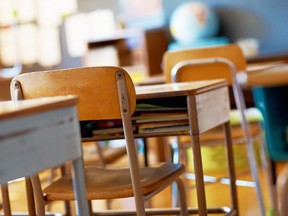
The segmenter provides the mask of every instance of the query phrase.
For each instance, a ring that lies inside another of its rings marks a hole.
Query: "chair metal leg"
[[[178,192],[180,205],[181,213],[182,216],[188,216],[188,212],[186,196],[185,187],[183,181],[180,179],[179,179],[176,181]]]
[[[99,158],[100,164],[101,167],[105,167],[106,164],[105,161],[102,150],[102,148],[98,142],[96,142],[98,141],[94,142],[96,147],[97,153]]]
[[[33,186],[33,190],[36,204],[36,208],[37,214],[39,216],[45,216],[45,202],[43,196],[40,180],[38,175],[35,175],[31,177],[31,181]]]
[[[68,215],[72,215],[71,203],[68,201],[64,201],[64,203],[65,215],[70,216]]]
[[[177,137],[173,137],[173,139],[171,143],[172,155],[172,162],[175,164],[180,163],[180,155],[179,150],[180,152],[179,143],[178,145],[179,141]]]
[[[92,216],[93,216],[93,209],[92,200],[89,200],[88,203],[89,215]]]
[[[5,216],[11,216],[11,209],[9,195],[8,184],[2,184],[1,187],[2,198],[2,202],[4,213]]]
[[[265,208],[264,204],[263,195],[260,182],[258,169],[254,152],[253,146],[253,142],[249,137],[247,140],[247,151],[250,167],[251,174],[253,179],[255,183],[255,187],[259,205],[260,211],[262,216],[265,216]]]
[[[178,145],[178,141],[177,137],[173,137],[173,140],[171,144],[172,154],[172,161],[175,165],[176,164],[180,162],[180,156],[179,152],[180,150]],[[176,183],[173,183],[172,186],[171,194],[172,196],[172,207],[177,207],[179,206],[178,199],[178,189]]]
[[[179,193],[177,186],[175,182],[172,184],[171,191],[172,195],[171,193],[172,203],[172,207],[177,207],[179,206],[178,191]]]
[[[275,173],[274,172],[273,165],[275,166],[266,153],[265,149],[264,148],[264,139],[265,138],[261,139],[261,145],[260,149],[261,153],[261,160],[263,164],[262,166],[264,170],[264,173],[268,188],[268,195],[270,203],[274,216],[280,216],[279,210],[278,207],[278,201],[276,185],[276,177],[273,176],[277,174]]]
[[[199,134],[192,134],[191,136],[192,140],[192,144],[194,165],[194,169],[196,176],[195,182],[197,191],[196,189],[198,203],[199,215],[207,215],[207,208],[205,191],[204,178],[203,171],[203,167],[202,160],[200,143]]]
[[[279,209],[280,213],[279,215],[283,216],[288,215],[288,207],[287,203],[288,195],[287,197],[288,185],[288,165],[286,165],[284,169],[281,172],[277,179],[277,189],[279,201]]]
[[[25,180],[26,193],[28,209],[29,216],[36,216],[36,213],[35,204],[33,190],[32,183],[30,177],[26,177]]]
[[[230,190],[232,205],[234,210],[235,210],[237,216],[239,211],[238,204],[237,194],[236,183],[236,177],[235,173],[234,158],[233,149],[231,135],[231,130],[230,123],[228,122],[224,124],[224,128],[226,147],[228,168],[229,172],[230,184]]]
[[[79,158],[74,161],[73,160],[72,167],[73,185],[75,193],[75,197],[77,201],[78,213],[80,215],[88,215],[89,213],[88,207],[88,203],[86,199],[86,192],[85,187],[86,189],[85,182],[85,177],[82,175],[80,174],[84,173],[84,168],[82,159]]]
[[[144,163],[145,167],[148,167],[149,166],[148,155],[148,148],[147,139],[145,138],[142,139],[143,145],[143,149],[144,159]]]
[[[260,210],[261,216],[265,216],[265,208],[263,196],[261,188],[261,186],[258,174],[258,170],[256,161],[257,161],[254,153],[253,144],[253,140],[250,134],[244,111],[246,108],[244,97],[240,86],[236,79],[235,72],[234,72],[233,76],[234,76],[235,82],[233,86],[232,85],[235,100],[237,108],[238,108],[241,116],[241,126],[244,133],[245,141],[246,139],[247,152],[250,168],[251,174],[254,181],[256,185],[255,186],[257,196]]]

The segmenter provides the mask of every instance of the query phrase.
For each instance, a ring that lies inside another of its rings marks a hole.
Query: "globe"
[[[213,10],[206,5],[200,2],[185,2],[177,7],[173,12],[171,16],[170,23],[170,30],[171,34],[176,41],[186,44],[193,42],[198,39],[213,37],[217,35],[219,28],[219,20],[217,16]]]

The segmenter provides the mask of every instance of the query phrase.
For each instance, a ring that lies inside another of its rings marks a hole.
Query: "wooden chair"
[[[257,121],[253,123],[248,123],[244,113],[247,112],[244,100],[243,94],[236,79],[236,73],[239,71],[244,71],[246,68],[246,61],[239,47],[235,45],[228,45],[224,46],[221,46],[205,48],[181,50],[179,51],[167,51],[163,57],[163,63],[166,82],[197,81],[195,80],[215,79],[224,78],[232,88],[234,97],[236,104],[239,117],[239,124],[232,126],[232,138],[235,142],[240,139],[247,144],[247,154],[250,166],[251,173],[254,180],[259,203],[261,214],[265,216],[265,211],[263,197],[260,183],[258,175],[257,161],[254,153],[253,144],[254,139],[258,139],[262,140],[262,131],[260,126]],[[213,130],[203,135],[201,138],[202,143],[216,142],[223,143],[223,137],[217,131]],[[178,142],[180,150],[185,148],[185,137],[179,137],[180,141]],[[258,110],[258,114],[262,115]]]
[[[144,215],[149,213],[164,214],[174,212],[175,209],[144,209],[144,202],[174,182],[176,182],[180,192],[181,208],[176,210],[177,212],[187,216],[186,198],[182,180],[178,177],[184,172],[184,166],[180,164],[165,163],[156,167],[149,167],[139,168],[139,165],[132,127],[131,116],[135,109],[136,101],[134,86],[127,72],[120,68],[116,67],[84,67],[80,68],[29,73],[17,76],[12,80],[11,87],[11,93],[14,100],[34,98],[57,95],[77,95],[79,99],[78,110],[79,119],[82,121],[87,120],[99,120],[122,119],[124,134],[129,162],[129,168],[117,169],[112,170],[103,168],[93,167],[86,167],[85,169],[87,200],[124,198],[134,196],[137,215]],[[37,206],[41,206],[41,212],[45,211],[43,207],[45,202],[57,200],[74,200],[74,195],[71,182],[71,176],[67,174],[43,190],[38,190],[39,198],[37,200]],[[115,215],[126,215],[130,212],[122,211],[118,212],[115,210]],[[90,136],[89,141],[94,139]],[[98,211],[97,215],[102,215]]]
[[[109,165],[113,165],[113,163],[115,163],[123,157],[127,155],[126,152],[126,146],[122,146],[112,147],[109,143],[104,145],[103,145],[97,141],[93,142],[83,142],[82,144],[84,165],[87,166],[96,166],[104,168],[105,167]],[[57,179],[58,169],[57,167],[51,169],[51,175],[46,179],[46,183],[49,184],[55,179]],[[108,209],[111,209],[111,200],[107,200],[106,205]],[[70,207],[69,203],[65,203],[66,212],[70,212]],[[49,212],[51,206],[48,206],[47,209]]]
[[[0,150],[0,180],[4,213],[5,216],[10,216],[11,212],[8,188],[7,182],[13,180],[24,177],[32,176],[33,183],[39,179],[34,177],[38,173],[43,170],[63,164],[67,162],[72,162],[72,179],[73,183],[76,194],[79,212],[80,215],[88,215],[88,204],[86,199],[84,175],[80,137],[80,131],[78,125],[77,111],[76,110],[77,98],[73,97],[56,97],[51,98],[30,100],[14,103],[10,101],[2,102],[0,106],[0,138]],[[35,210],[32,190],[28,187],[28,207],[29,215],[35,215]]]

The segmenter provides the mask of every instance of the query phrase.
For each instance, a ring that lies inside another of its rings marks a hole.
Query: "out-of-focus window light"
[[[76,13],[78,9],[77,0],[60,0],[62,1],[58,1],[59,6],[59,10],[62,16],[63,17],[64,17],[70,14]]]
[[[14,20],[14,15],[13,13],[14,9],[11,0],[0,0],[0,24],[1,26],[5,26],[13,24]]]
[[[6,67],[20,62],[25,65],[31,65],[37,63],[43,66],[49,67],[59,64],[61,61],[61,56],[59,27],[62,22],[64,17],[78,10],[77,0],[0,0],[0,62]]]
[[[39,45],[37,46],[39,50],[38,51],[38,62],[42,65],[46,67],[50,67],[59,64],[61,61],[61,51],[60,46],[59,29],[57,28],[52,27],[48,26],[42,26],[40,27],[39,28],[38,39]]]
[[[48,25],[57,26],[61,24],[61,14],[59,10],[58,5],[59,0],[38,0],[37,13],[37,20],[40,25]]]
[[[104,65],[119,66],[119,62],[118,58],[117,51],[114,46],[104,46],[106,47],[101,47],[93,50],[86,54],[84,60],[83,58],[84,64],[84,65],[89,66],[99,66]]]
[[[15,9],[17,12],[17,18],[19,22],[24,23],[34,21],[36,17],[36,0],[14,0]]]
[[[122,12],[122,17],[124,20],[125,25],[128,27],[140,27],[148,29],[151,28],[156,28],[164,25],[165,23],[164,13],[162,5],[162,0],[119,0],[120,12],[121,14]]]
[[[38,1],[37,14],[37,20],[39,24],[44,25],[51,25],[58,26],[61,24],[63,16],[65,16],[69,14],[74,13],[77,11],[77,1],[75,0],[36,0]]]
[[[1,60],[2,64],[9,66],[11,66],[15,64],[15,63],[19,61],[19,55],[18,50],[16,44],[17,46],[17,37],[15,33],[15,29],[10,27],[8,27],[6,28],[1,30],[0,39],[0,52]]]
[[[88,30],[89,30],[88,35],[88,39],[93,40],[100,39],[111,36],[115,33],[116,27],[115,19],[113,11],[109,9],[100,9],[87,13],[87,19],[86,24],[87,22],[89,27]],[[101,31],[98,30],[101,29]]]
[[[79,57],[84,55],[87,51],[87,47],[88,31],[89,27],[87,21],[87,17],[88,16],[83,13],[79,13],[71,16],[66,17],[64,21],[65,23],[64,28],[65,26],[65,33],[68,52],[71,57]]]
[[[26,65],[31,65],[35,63],[36,63],[37,59],[37,29],[38,31],[36,24],[30,23],[22,25],[21,25],[19,29],[20,41],[21,59],[23,64]]]
[[[108,9],[98,9],[91,12],[74,14],[65,18],[65,32],[68,52],[71,57],[79,57],[84,55],[87,51],[87,42],[90,40],[100,40],[109,37],[114,34],[116,30],[116,26],[114,14],[112,10]],[[101,31],[98,30],[101,29]]]

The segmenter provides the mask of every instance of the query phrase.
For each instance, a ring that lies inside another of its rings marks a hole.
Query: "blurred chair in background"
[[[178,51],[170,51],[166,52],[163,58],[163,63],[166,82],[177,82],[216,79],[226,79],[228,83],[232,88],[233,92],[233,96],[238,110],[231,110],[231,119],[233,143],[245,143],[247,150],[247,154],[251,172],[254,181],[260,209],[261,215],[265,215],[265,210],[263,197],[258,174],[257,159],[254,152],[255,140],[262,141],[262,136],[263,136],[260,124],[263,119],[261,113],[255,108],[250,108],[246,109],[246,107],[242,91],[236,79],[236,72],[246,70],[246,61],[240,48],[235,45],[227,45],[221,46],[193,49],[190,49]],[[220,127],[220,130],[213,130],[208,132],[201,137],[202,143],[223,143],[223,137],[218,133],[222,131]],[[181,137],[176,138],[178,139],[176,143],[174,141],[174,152],[180,156],[191,145],[187,145],[189,137]],[[268,160],[263,149],[263,145],[261,142],[261,154],[264,159],[262,160],[264,167]],[[238,164],[236,160],[234,164]],[[178,148],[180,152],[178,154]]]

